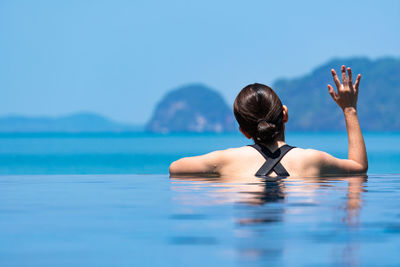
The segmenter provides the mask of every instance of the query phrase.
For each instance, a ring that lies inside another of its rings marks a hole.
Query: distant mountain
[[[35,117],[13,116],[6,116],[0,117],[0,133],[37,132],[67,132],[71,133],[90,132],[126,132],[137,131],[139,127],[118,123],[99,115],[92,113],[78,113],[72,115],[54,118],[48,117]]]
[[[341,110],[331,98],[328,92],[327,85],[329,83],[335,87],[329,70],[333,68],[340,74],[340,66],[343,64],[352,68],[354,77],[360,72],[362,76],[360,87],[358,102],[358,112],[361,126],[363,130],[378,131],[400,131],[400,59],[387,57],[375,60],[371,60],[367,58],[351,58],[335,59],[317,68],[309,74],[304,76],[292,79],[280,79],[273,84],[273,87],[277,92],[283,103],[287,105],[289,110],[289,116],[288,129],[301,130],[313,130],[317,131],[326,130],[345,130],[345,123]]]
[[[236,129],[233,115],[231,107],[227,105],[221,95],[214,90],[201,84],[192,84],[181,87],[169,92],[156,107],[152,117],[146,126],[147,131],[162,133],[177,132],[230,132]]]

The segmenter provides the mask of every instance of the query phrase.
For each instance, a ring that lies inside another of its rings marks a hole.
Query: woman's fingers
[[[354,85],[355,90],[358,91],[359,86],[361,78],[361,76],[362,75],[358,74],[356,81]]]
[[[351,88],[351,90],[353,85],[352,72],[350,67],[347,68],[348,77],[348,81],[349,85]]]
[[[348,83],[346,73],[346,68],[343,64],[341,67],[342,77],[342,82],[344,86],[347,85],[347,81]]]
[[[333,88],[329,83],[328,86],[329,93],[333,99],[335,101],[336,101],[338,97],[334,89]]]
[[[340,82],[340,81],[334,69],[331,70],[331,71],[333,78],[334,81],[337,88],[339,89],[341,85]]]

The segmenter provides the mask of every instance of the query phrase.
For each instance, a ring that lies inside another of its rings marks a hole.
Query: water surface
[[[335,266],[400,266],[400,234],[400,175],[372,175],[367,179],[362,177],[319,179],[271,179],[251,178],[247,180],[198,178],[170,179],[165,175],[21,175],[19,176],[0,176],[0,266],[219,266]]]

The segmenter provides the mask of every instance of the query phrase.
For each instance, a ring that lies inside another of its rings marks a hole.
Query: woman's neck
[[[281,133],[276,137],[274,141],[268,144],[262,144],[272,151],[275,151],[282,146],[286,144],[285,139],[285,135],[283,130],[282,133]]]

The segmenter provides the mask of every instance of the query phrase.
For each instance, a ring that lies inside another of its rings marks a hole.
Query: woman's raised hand
[[[356,111],[357,107],[358,92],[361,76],[359,73],[354,84],[353,85],[352,72],[350,67],[347,68],[347,75],[346,72],[346,68],[343,64],[341,68],[342,76],[342,84],[340,81],[334,69],[331,70],[332,75],[337,89],[336,93],[334,89],[330,84],[328,86],[329,92],[334,101],[341,107],[343,111],[348,108],[354,108]]]
[[[323,165],[328,166],[332,163],[332,169],[337,168],[340,170],[344,170],[347,174],[351,173],[364,174],[368,171],[368,161],[365,144],[361,130],[357,114],[357,104],[358,92],[361,76],[359,73],[354,84],[352,78],[352,72],[350,68],[347,68],[347,75],[346,72],[346,68],[343,64],[341,68],[342,78],[342,85],[334,69],[331,70],[333,78],[337,88],[337,93],[330,84],[328,86],[329,92],[334,100],[343,110],[345,119],[348,136],[348,160],[340,160],[335,162],[335,160],[329,160],[323,163]]]

